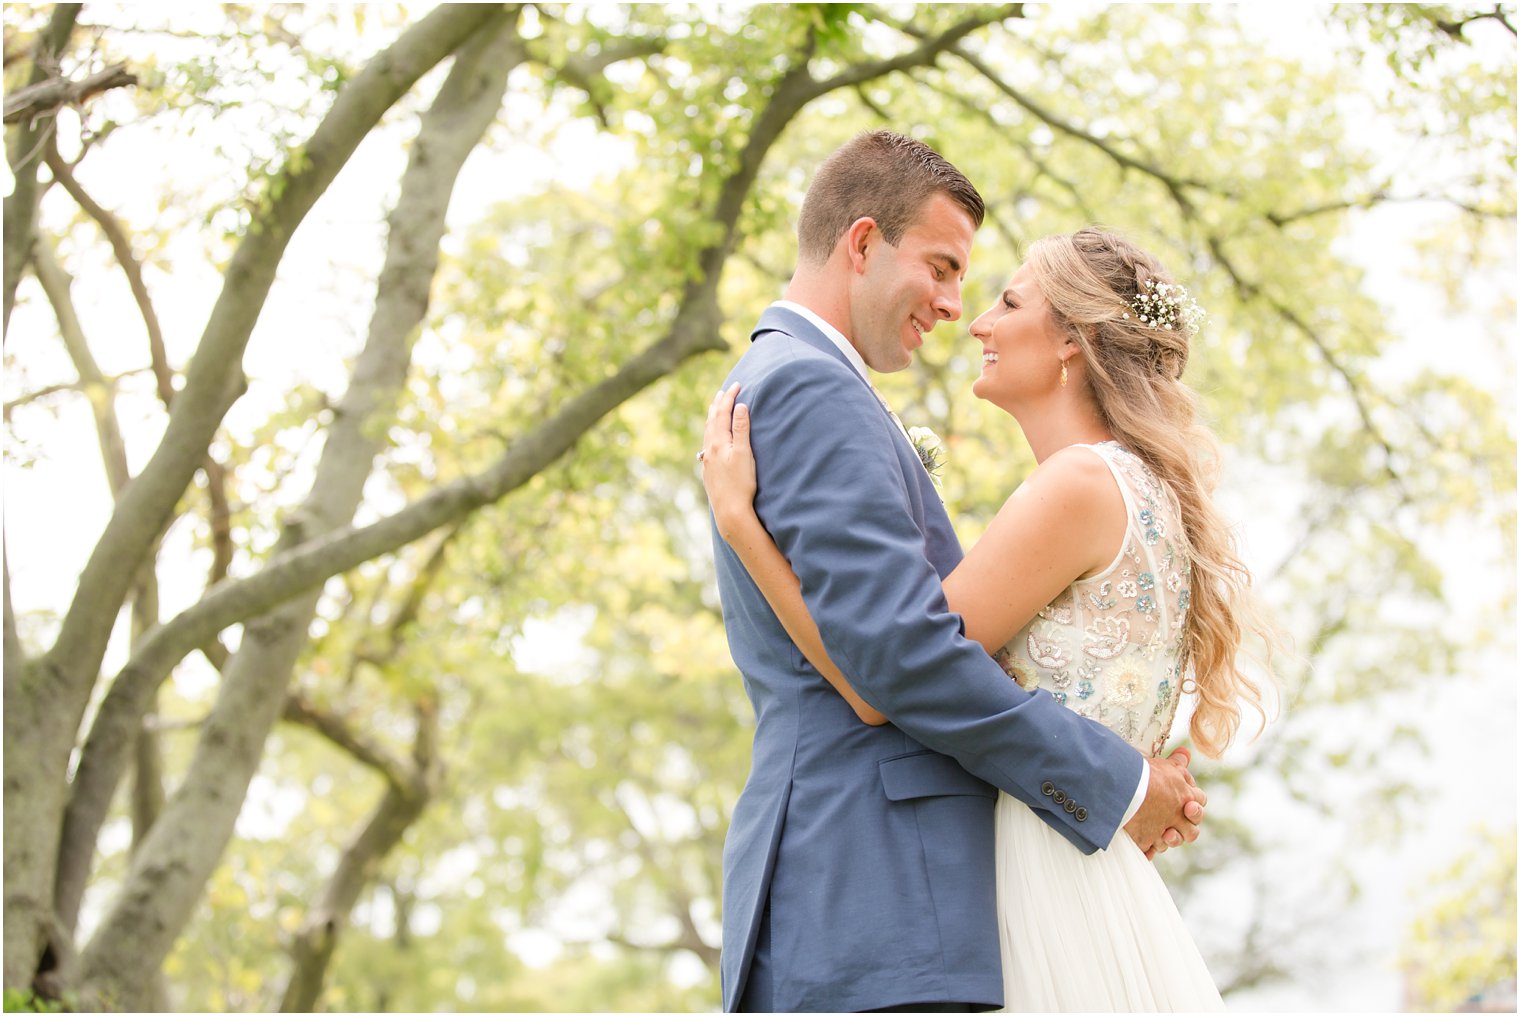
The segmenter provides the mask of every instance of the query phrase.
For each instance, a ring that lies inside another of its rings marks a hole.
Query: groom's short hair
[[[984,200],[967,178],[946,159],[923,143],[888,130],[878,130],[858,135],[830,155],[817,171],[804,199],[798,223],[799,258],[818,265],[827,260],[839,239],[853,222],[863,217],[873,218],[889,244],[896,246],[907,229],[913,225],[925,203],[936,193],[944,193],[961,207],[979,229],[985,214]]]

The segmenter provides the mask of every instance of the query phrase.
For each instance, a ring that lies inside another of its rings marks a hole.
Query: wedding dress
[[[1223,1010],[1222,1000],[1155,867],[1121,829],[1108,848],[1085,857],[1017,799],[1001,793],[996,808],[998,910],[1007,1011],[1178,1011]],[[1139,458],[1113,441],[1086,446],[1101,457],[1114,475],[1127,507],[1128,522],[1123,548],[1105,572],[1076,582],[1032,619],[996,657],[1023,688],[1042,690],[1082,715],[1103,723],[1147,756],[1156,756],[1165,744],[1181,691],[1180,653],[1189,594],[1189,566],[1177,539],[1180,527],[1175,498]]]

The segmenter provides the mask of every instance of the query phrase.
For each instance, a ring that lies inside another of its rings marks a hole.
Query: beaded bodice
[[[1076,581],[1017,633],[996,657],[1010,676],[1026,689],[1042,689],[1079,714],[1102,723],[1146,755],[1155,757],[1164,745],[1176,710],[1182,679],[1180,661],[1189,596],[1190,567],[1180,537],[1180,519],[1175,497],[1143,461],[1114,441],[1086,446],[1104,460],[1116,480],[1127,510],[1127,524],[1123,546],[1110,566],[1098,575]]]

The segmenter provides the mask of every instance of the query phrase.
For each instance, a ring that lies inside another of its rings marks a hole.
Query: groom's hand
[[[1178,748],[1165,759],[1149,759],[1149,785],[1141,808],[1123,828],[1150,859],[1171,847],[1192,842],[1198,837],[1208,796],[1197,786],[1187,767],[1190,761],[1190,752],[1185,748]]]

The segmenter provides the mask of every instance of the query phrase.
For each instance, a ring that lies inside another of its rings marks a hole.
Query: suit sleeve
[[[978,645],[964,638],[962,619],[949,610],[938,575],[924,554],[924,537],[910,514],[903,471],[893,447],[892,425],[869,390],[845,366],[811,360],[786,362],[740,392],[749,406],[758,480],[756,511],[801,580],[803,596],[830,653],[863,698],[915,740],[958,761],[964,768],[1027,804],[1086,853],[1108,846],[1133,796],[1144,765],[1139,753],[1102,725],[1082,718],[1047,695],[1023,691]],[[1081,821],[1042,790],[1057,788],[1080,804]]]

